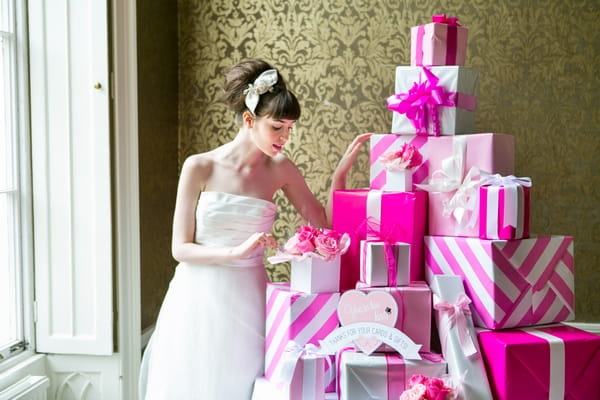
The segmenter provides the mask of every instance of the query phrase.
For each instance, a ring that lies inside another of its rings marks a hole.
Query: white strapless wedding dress
[[[264,373],[265,294],[267,278],[263,260],[263,249],[259,249],[252,257],[217,265],[201,265],[182,263],[177,266],[161,308],[153,334],[143,356],[140,377],[140,398],[146,400],[246,400],[251,398],[254,379]],[[208,246],[232,246],[241,243],[254,232],[270,231],[276,214],[276,206],[271,202],[260,199],[217,192],[203,192],[198,202],[196,214],[196,242]]]

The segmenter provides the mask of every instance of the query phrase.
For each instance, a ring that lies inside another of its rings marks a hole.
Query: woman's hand
[[[342,157],[338,163],[334,175],[344,179],[354,163],[361,149],[363,143],[371,137],[374,133],[364,133],[356,136],[352,142],[350,143]]]
[[[266,247],[277,248],[277,243],[274,237],[270,233],[264,232],[257,232],[252,234],[249,238],[239,245],[232,248],[231,253],[231,258],[245,258],[252,254],[255,250],[262,247]]]

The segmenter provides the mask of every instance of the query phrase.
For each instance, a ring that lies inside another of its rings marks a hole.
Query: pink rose
[[[401,154],[401,158],[404,163],[406,163],[406,168],[412,168],[418,166],[422,163],[422,156],[416,147],[412,144],[404,143],[400,150]]]
[[[430,378],[428,383],[426,386],[426,390],[428,399],[433,400],[447,400],[449,395],[453,395],[453,390],[447,386],[443,380],[439,378]]]
[[[331,260],[341,252],[341,236],[338,232],[328,229],[324,229],[316,236],[315,241],[316,251],[320,254],[325,257],[326,260]]]
[[[422,156],[418,150],[413,144],[403,143],[399,151],[382,154],[378,159],[387,171],[400,171],[413,168],[422,164]]]
[[[399,399],[400,400],[423,400],[425,399],[426,389],[425,385],[421,383],[417,383],[409,389],[403,391]]]
[[[427,385],[429,379],[428,377],[421,374],[416,374],[411,376],[408,383],[408,387],[411,387],[417,384],[420,384]]]
[[[315,228],[308,226],[301,226],[294,235],[288,240],[284,246],[285,251],[291,254],[302,254],[315,251],[315,245],[314,241],[316,236],[318,232]]]

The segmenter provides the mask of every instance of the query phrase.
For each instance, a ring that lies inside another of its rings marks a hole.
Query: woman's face
[[[266,154],[272,157],[279,153],[285,144],[289,139],[296,120],[280,119],[275,119],[268,117],[256,117],[252,126],[253,138],[256,145]]]

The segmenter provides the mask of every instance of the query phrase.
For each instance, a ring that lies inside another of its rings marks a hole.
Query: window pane
[[[14,267],[14,259],[10,256],[14,253],[12,224],[10,215],[11,211],[8,194],[0,194],[0,349],[18,339],[18,328],[16,312],[15,292],[17,282]]]

